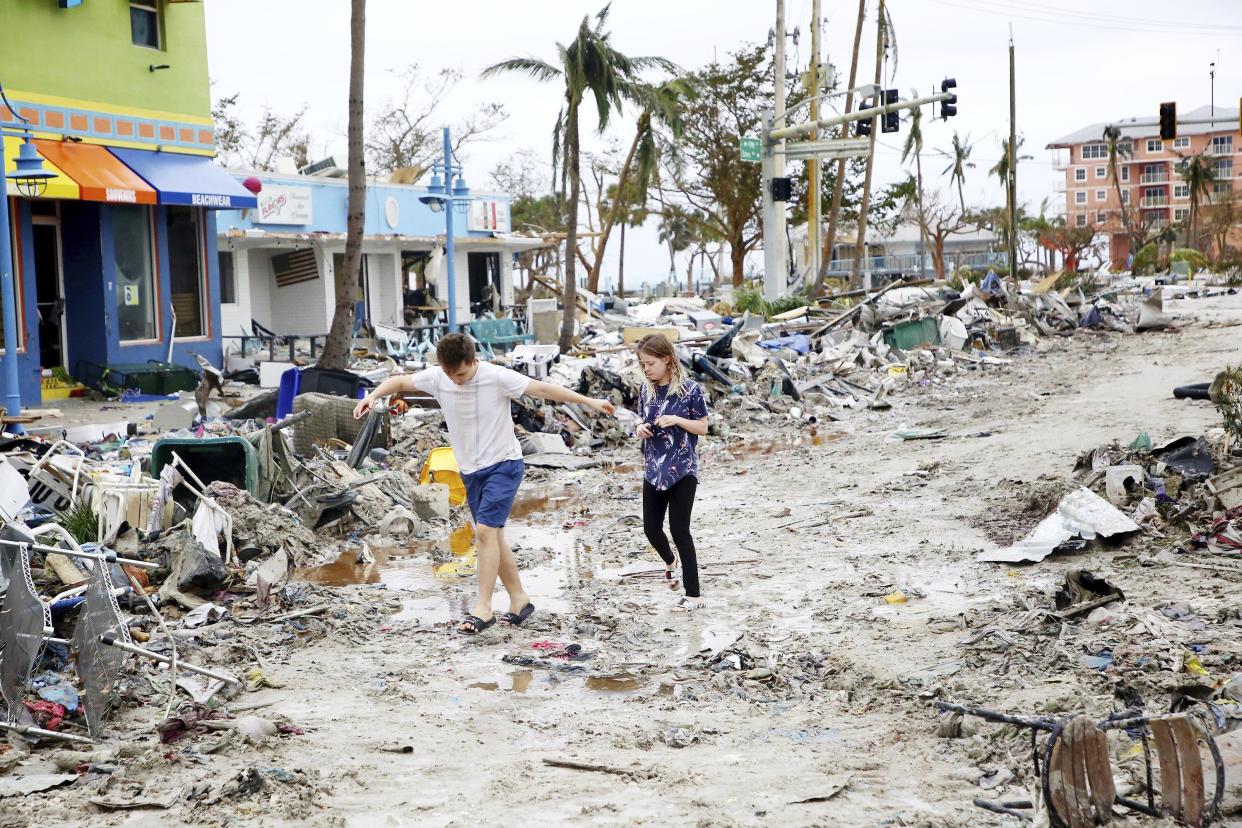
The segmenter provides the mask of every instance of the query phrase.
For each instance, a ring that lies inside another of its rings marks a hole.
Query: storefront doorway
[[[52,202],[33,202],[32,207],[33,246],[40,348],[40,366],[46,369],[57,368],[65,366],[64,293],[60,224],[56,204]]]

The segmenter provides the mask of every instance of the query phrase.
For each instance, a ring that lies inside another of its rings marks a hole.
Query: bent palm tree
[[[584,17],[574,39],[568,45],[556,43],[559,66],[534,58],[516,58],[492,65],[483,71],[482,76],[489,77],[505,72],[521,72],[541,81],[562,83],[564,101],[553,130],[553,167],[559,167],[561,194],[568,190],[567,199],[565,274],[562,298],[564,309],[559,345],[566,353],[572,346],[577,297],[576,272],[577,225],[581,187],[579,109],[588,94],[595,99],[599,132],[606,128],[613,114],[622,108],[623,100],[637,98],[641,71],[652,67],[675,73],[677,67],[666,59],[655,57],[629,57],[613,48],[606,26],[610,6],[606,5],[596,14],[594,26],[589,15]]]
[[[623,217],[627,206],[645,204],[651,181],[659,161],[661,150],[658,129],[661,125],[675,140],[680,137],[683,126],[682,116],[684,104],[694,99],[697,95],[694,85],[687,79],[672,79],[658,86],[639,84],[631,88],[629,97],[640,104],[641,108],[633,141],[618,175],[617,192],[631,197],[629,204],[622,198],[614,199],[600,230],[600,237],[588,275],[588,291],[597,292],[606,246],[613,229]],[[633,187],[629,181],[632,172],[634,176]]]
[[[948,153],[941,150],[937,152],[951,161],[942,173],[950,176],[951,185],[956,183],[959,194],[959,202],[963,215],[966,211],[963,190],[965,170],[969,168],[973,169],[976,165],[969,160],[973,147],[969,139],[969,133],[964,140],[955,130],[952,140],[952,152]]]

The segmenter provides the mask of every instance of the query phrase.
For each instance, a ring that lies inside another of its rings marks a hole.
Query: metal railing
[[[1144,173],[1140,178],[1139,183],[1146,184],[1167,183],[1169,180],[1169,174],[1165,171],[1152,173]]]
[[[868,257],[863,259],[861,271],[865,273],[886,272],[909,274],[933,274],[935,269],[930,250],[922,254],[902,254]],[[945,256],[946,269],[952,271],[962,267],[968,267],[973,269],[991,266],[1005,266],[1008,258],[1006,252],[983,252],[961,253],[946,251]],[[850,258],[832,260],[829,264],[828,272],[830,276],[849,276],[853,271],[854,260]]]
[[[1157,208],[1169,206],[1169,200],[1167,196],[1151,196],[1142,198],[1139,205],[1144,208]]]
[[[1220,144],[1213,142],[1206,148],[1206,154],[1213,156],[1221,156],[1232,155],[1234,151],[1232,143]]]

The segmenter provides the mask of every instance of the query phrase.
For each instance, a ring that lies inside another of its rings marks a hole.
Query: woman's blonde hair
[[[672,342],[663,334],[658,333],[645,336],[637,343],[636,354],[645,354],[658,358],[669,358],[669,370],[670,376],[669,393],[679,395],[685,392],[689,379],[676,353]],[[643,373],[643,382],[647,392],[648,400],[654,400],[659,394],[653,382]]]

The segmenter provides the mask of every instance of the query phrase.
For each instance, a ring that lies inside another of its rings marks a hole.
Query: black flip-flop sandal
[[[510,612],[504,613],[500,618],[501,625],[517,627],[520,626],[532,615],[535,610],[533,603],[528,602],[518,614]]]
[[[494,617],[485,621],[473,615],[468,614],[463,620],[462,624],[469,624],[474,629],[463,629],[459,624],[458,631],[470,635],[475,635],[484,631],[495,624],[496,620]]]

